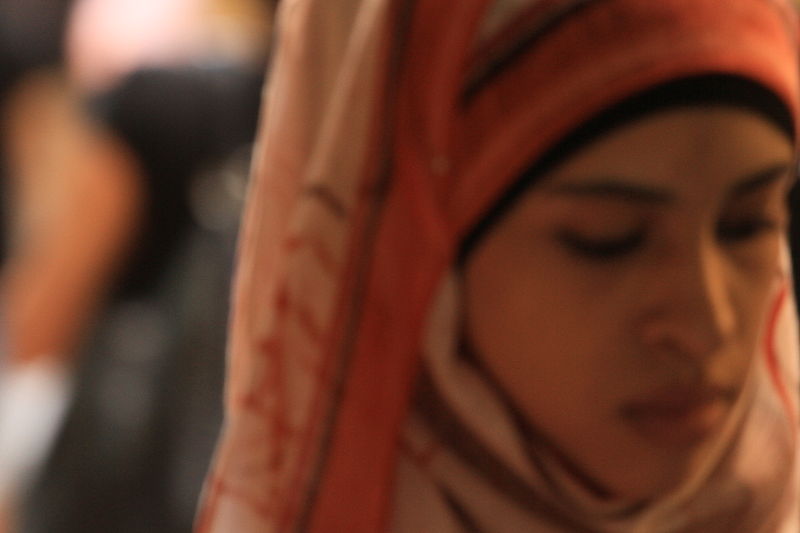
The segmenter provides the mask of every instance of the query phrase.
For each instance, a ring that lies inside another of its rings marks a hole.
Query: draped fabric
[[[459,358],[456,336],[459,319],[459,283],[453,269],[462,240],[523,170],[563,136],[600,111],[648,87],[693,74],[727,73],[752,79],[774,92],[797,117],[797,34],[793,10],[783,0],[465,0],[453,3],[418,0],[294,0],[280,4],[277,48],[264,98],[264,111],[240,245],[232,315],[225,425],[198,518],[198,533],[313,532],[317,533],[589,531],[656,532],[727,531],[785,533],[797,531],[797,348],[788,263],[779,283],[746,389],[707,464],[673,494],[642,509],[591,500],[545,457],[533,463],[523,455],[510,417],[483,380]]]

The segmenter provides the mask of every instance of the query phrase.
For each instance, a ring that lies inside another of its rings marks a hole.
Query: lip
[[[659,447],[694,447],[705,441],[721,426],[732,404],[734,393],[726,389],[709,387],[699,388],[671,387],[663,389],[652,395],[626,403],[621,407],[620,412],[625,422],[635,430],[638,434]]]

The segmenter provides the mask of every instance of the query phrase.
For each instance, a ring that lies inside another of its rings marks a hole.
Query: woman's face
[[[680,109],[657,113],[611,132],[565,161],[522,197],[473,253],[465,269],[467,339],[472,348],[529,421],[555,449],[565,465],[600,493],[638,499],[656,496],[676,486],[696,464],[729,414],[743,387],[758,350],[759,333],[779,280],[780,249],[787,220],[785,198],[790,182],[793,151],[789,139],[755,113],[725,107]]]

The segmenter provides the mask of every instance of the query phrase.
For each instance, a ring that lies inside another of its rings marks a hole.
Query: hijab
[[[797,345],[787,259],[749,382],[752,401],[737,404],[737,428],[723,432],[714,455],[675,492],[640,509],[592,498],[543,452],[534,462],[523,450],[519,426],[494,390],[459,351],[459,262],[482,226],[534,163],[547,157],[561,141],[606,110],[657,87],[687,78],[711,75],[747,80],[773,96],[795,126],[798,90],[795,16],[787,1],[775,0],[469,0],[451,3],[402,0],[294,0],[280,4],[277,47],[271,68],[240,245],[233,304],[226,398],[226,420],[198,519],[197,532],[464,532],[575,531],[652,532],[728,531],[785,533],[797,531]]]

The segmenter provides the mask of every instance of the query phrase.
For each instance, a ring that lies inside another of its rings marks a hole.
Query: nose
[[[730,276],[726,269],[725,260],[712,244],[699,242],[690,249],[673,254],[657,265],[649,282],[652,299],[648,299],[648,308],[644,315],[641,330],[641,338],[648,348],[680,353],[702,358],[714,355],[734,333],[737,326],[737,317],[730,287]]]

